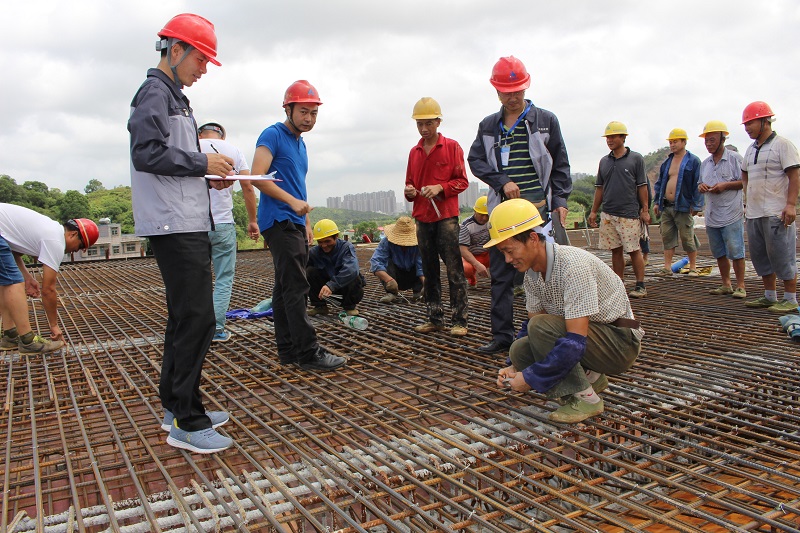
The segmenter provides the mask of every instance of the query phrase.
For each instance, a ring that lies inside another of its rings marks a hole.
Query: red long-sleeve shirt
[[[422,139],[411,150],[409,155],[405,185],[410,185],[419,191],[424,186],[441,185],[443,189],[442,193],[433,198],[441,216],[438,216],[430,200],[419,194],[414,198],[405,197],[409,201],[414,201],[412,216],[417,220],[424,223],[434,222],[459,215],[458,195],[469,187],[466,175],[463,150],[457,142],[438,133],[438,141],[429,154],[425,153]]]

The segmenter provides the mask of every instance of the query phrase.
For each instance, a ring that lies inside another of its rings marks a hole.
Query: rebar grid
[[[647,332],[641,356],[629,373],[611,379],[604,414],[574,426],[548,424],[547,415],[555,407],[538,394],[519,394],[495,387],[496,372],[505,356],[484,356],[473,350],[488,340],[489,283],[470,293],[470,334],[463,338],[414,334],[412,326],[425,319],[421,304],[380,305],[377,284],[370,280],[360,312],[371,324],[365,332],[348,329],[333,316],[314,319],[321,342],[333,352],[350,357],[345,370],[321,375],[278,365],[271,323],[267,319],[229,321],[232,341],[213,345],[204,367],[202,387],[207,407],[229,410],[232,421],[220,429],[236,440],[235,448],[212,456],[193,455],[166,445],[157,390],[165,311],[162,281],[152,258],[64,266],[60,279],[62,329],[70,336],[67,349],[52,355],[19,359],[17,352],[4,352],[0,425],[7,431],[0,461],[4,466],[1,531],[414,531],[795,531],[800,519],[800,457],[797,346],[776,331],[777,320],[731,299],[706,295],[719,279],[647,279],[649,297],[632,303]],[[250,307],[271,293],[272,273],[268,251],[240,252],[231,307]],[[34,302],[32,316],[41,331],[47,330],[40,302]],[[525,317],[523,299],[515,299],[516,324]],[[760,282],[750,275],[747,290],[758,293]],[[372,249],[359,248],[359,257],[364,267]]]

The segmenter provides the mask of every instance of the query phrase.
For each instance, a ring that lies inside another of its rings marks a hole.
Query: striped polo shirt
[[[528,144],[528,133],[524,119],[510,133],[502,123],[501,145],[505,144],[510,146],[508,165],[502,169],[506,174],[520,189],[520,196],[538,205],[545,200],[544,191],[531,159]]]

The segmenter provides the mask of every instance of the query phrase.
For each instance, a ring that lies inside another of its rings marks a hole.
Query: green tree
[[[0,175],[0,202],[18,204],[24,195],[24,192],[14,179],[7,175]]]
[[[375,242],[379,236],[377,223],[374,221],[364,221],[355,225],[355,238],[360,239],[362,235],[367,235],[373,243]]]
[[[38,181],[25,181],[22,186],[25,192],[25,201],[31,206],[44,210],[48,209],[51,205],[50,202],[49,189],[45,183]]]
[[[57,215],[61,222],[71,219],[78,218],[87,218],[91,217],[91,211],[88,199],[78,191],[72,190],[66,192],[62,200],[57,207]]]
[[[84,189],[85,193],[88,194],[96,192],[105,190],[105,188],[99,180],[95,179],[91,179]]]
[[[106,217],[110,218],[112,222],[121,224],[122,233],[133,233],[134,229],[132,210],[131,189],[129,186],[119,186],[109,190],[104,188],[86,195],[89,202],[91,217],[94,221]]]

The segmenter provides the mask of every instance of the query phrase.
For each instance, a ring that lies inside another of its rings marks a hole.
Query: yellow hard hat
[[[688,141],[688,135],[686,130],[679,128],[675,128],[670,131],[667,140],[675,140],[682,139]]]
[[[329,219],[322,219],[316,223],[313,228],[313,236],[315,240],[320,240],[325,238],[339,233],[339,230],[335,222]]]
[[[434,99],[430,97],[422,97],[414,106],[412,115],[412,119],[416,120],[441,119],[442,117],[442,112],[439,103]]]
[[[601,136],[605,137],[613,135],[629,135],[626,126],[622,123],[618,121],[609,122],[605,129],[605,133]]]
[[[488,227],[490,239],[483,247],[487,248],[494,246],[513,236],[543,224],[542,218],[537,208],[528,200],[518,198],[505,201],[493,209],[488,222]]]
[[[705,126],[702,134],[698,136],[704,138],[707,133],[716,132],[723,132],[725,136],[728,136],[729,134],[727,127],[722,121],[716,120],[710,120]]]
[[[473,209],[476,213],[485,215],[488,214],[488,197],[485,195],[478,198],[474,204]]]

